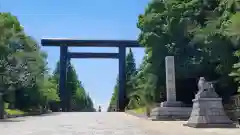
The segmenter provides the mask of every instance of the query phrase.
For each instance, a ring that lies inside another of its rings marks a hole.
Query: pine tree
[[[127,100],[127,104],[125,105],[128,105],[129,100],[130,102],[129,96],[128,98],[129,93],[133,92],[135,90],[133,86],[133,78],[136,74],[137,73],[136,69],[136,65],[133,53],[131,49],[130,48],[129,52],[126,57],[126,68],[125,66],[126,70],[126,90]],[[114,88],[114,91],[108,108],[109,108],[108,110],[110,111],[111,106],[115,107],[117,106],[118,94],[118,80],[117,78],[117,82]]]
[[[73,65],[72,65],[70,61],[67,66],[68,67],[67,72],[67,85],[64,93],[60,93],[58,89],[59,95],[64,94],[65,97],[66,95],[68,107],[68,111],[82,111],[86,109],[90,110],[94,110],[93,107],[93,103],[91,98],[86,92],[81,82],[81,81],[78,80],[78,77],[75,69]],[[56,83],[59,83],[59,75],[60,67],[59,62],[57,62],[56,67],[53,73],[53,77]]]

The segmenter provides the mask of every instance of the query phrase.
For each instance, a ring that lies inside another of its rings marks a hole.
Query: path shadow
[[[1,121],[0,119],[0,123],[5,122],[9,122],[7,123],[12,122],[23,122],[25,120],[15,119],[2,119]]]
[[[203,129],[218,128],[225,129],[239,129],[239,126],[235,124],[203,124],[205,123],[197,124],[186,124],[188,123],[182,125],[188,127],[193,128],[195,128],[198,129],[196,128]]]
[[[31,116],[32,117],[43,117],[52,116],[56,116],[62,114],[62,112],[50,112],[52,113],[39,114],[41,115],[37,114],[31,114],[25,117]]]
[[[187,122],[189,118],[179,118],[181,119],[177,118],[170,117],[166,118],[160,118],[156,120],[146,116],[146,114],[138,114],[132,111],[127,111],[126,113],[133,116],[140,118],[141,118],[155,122],[162,121],[185,121],[187,124]],[[236,122],[235,121],[233,125],[224,125],[224,123],[221,127],[221,125],[213,125],[215,124],[209,125],[200,125],[196,127],[192,126],[188,126],[185,124],[181,124],[179,125],[184,126],[192,128],[202,128],[202,129],[206,128],[204,129],[209,128],[222,128],[227,129],[225,128],[235,129],[239,129],[240,127],[240,125]]]
[[[153,121],[188,121],[189,118],[173,118],[169,117],[167,118],[160,118],[156,120],[154,119],[151,120]]]
[[[127,114],[140,118],[142,118],[153,121],[186,121],[190,118],[184,118],[186,117],[180,118],[168,117],[164,117],[157,119],[151,119],[151,117],[148,117],[145,113],[143,114],[138,114],[132,111],[126,111]]]

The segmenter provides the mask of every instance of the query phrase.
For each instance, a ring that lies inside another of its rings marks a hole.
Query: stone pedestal
[[[169,120],[184,119],[184,120],[189,118],[191,112],[191,108],[187,107],[183,107],[184,105],[182,102],[178,101],[176,101],[176,96],[175,77],[175,71],[174,60],[174,56],[168,56],[165,58],[166,72],[166,81],[167,101],[160,103],[157,107],[153,109],[150,115],[150,118],[153,120]]]
[[[184,105],[183,103],[179,101],[173,102],[166,101],[161,103],[158,106],[151,111],[150,119],[155,120],[153,121],[162,120],[188,120],[190,116],[192,109],[191,107],[184,107]]]
[[[190,118],[186,124],[183,124],[186,126],[198,128],[211,128],[228,127],[226,128],[233,127],[237,127],[233,123],[226,115],[224,111],[221,98],[212,98],[214,97],[208,98],[201,98],[201,95],[199,98],[195,98],[193,101],[193,106]],[[202,93],[206,93],[208,92],[204,92]],[[207,94],[206,94],[204,95],[209,95]]]
[[[155,121],[158,120],[158,121],[161,120],[187,120],[189,117],[191,113],[192,108],[190,107],[157,107],[152,110],[150,119],[155,120]]]

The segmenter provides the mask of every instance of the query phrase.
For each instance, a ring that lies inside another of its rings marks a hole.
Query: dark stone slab
[[[231,123],[230,125],[229,123],[223,124],[215,124],[201,123],[188,123],[186,124],[182,124],[185,126],[196,128],[237,128],[237,126],[236,125]]]
[[[172,101],[165,101],[161,103],[160,102],[160,107],[183,107],[184,105],[182,102],[178,101],[170,102]]]

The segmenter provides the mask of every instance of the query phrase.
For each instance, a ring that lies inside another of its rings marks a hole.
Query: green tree
[[[110,112],[115,111],[113,110],[118,108],[116,108],[117,106],[117,102],[118,96],[117,98],[118,94],[118,89],[119,83],[117,78],[116,84],[114,88],[114,90],[112,94],[112,96],[110,100],[110,103],[109,103],[107,111]]]
[[[34,39],[28,36],[24,33],[23,29],[15,16],[14,16],[9,13],[0,13],[0,71],[0,75],[1,77],[0,82],[1,96],[1,100],[8,94],[13,93],[12,91],[22,90],[25,88],[32,88],[38,85],[39,82],[43,81],[44,75],[46,70],[45,55],[43,52],[41,52],[39,47]],[[3,101],[0,106],[1,110],[0,117],[3,118]],[[4,96],[2,99],[2,95]]]
[[[68,111],[79,111],[90,110],[94,110],[93,105],[93,103],[90,97],[86,92],[81,82],[81,81],[78,80],[78,77],[73,65],[69,61],[67,68],[68,66],[67,79],[67,87],[65,93],[61,93],[66,97],[68,101],[67,101],[69,106],[68,107]],[[56,67],[53,73],[53,77],[52,77],[58,88],[59,81],[59,77],[60,66],[59,62],[57,62]],[[60,97],[60,94],[59,89],[58,89],[58,93]]]
[[[136,90],[134,86],[134,79],[133,79],[137,72],[136,67],[136,65],[133,53],[131,49],[130,48],[129,52],[126,57],[126,83],[127,81],[126,87],[127,99],[128,97],[127,109],[135,108],[133,107],[135,106],[133,102],[130,102],[131,100],[129,96],[129,94],[135,91]]]
[[[69,100],[68,98],[69,102],[69,109],[72,110],[72,103],[75,101],[72,101],[76,99],[73,98],[74,94],[75,96],[78,89],[80,86],[80,82],[79,82],[77,74],[72,64],[70,63],[68,68],[67,77],[67,86],[66,91],[67,89],[66,96],[68,96]]]
[[[130,48],[129,52],[126,57],[126,91],[127,99],[128,101],[126,105],[127,109],[133,108],[133,104],[128,104],[132,102],[128,102],[130,101],[130,97],[128,96],[131,92],[135,91],[135,89],[133,85],[133,78],[136,74],[137,73],[135,60],[134,57],[132,50]],[[108,108],[109,108],[109,112],[111,107],[115,107],[117,106],[118,94],[118,88],[119,82],[118,84],[118,80],[117,78],[117,82],[114,88],[114,91]]]
[[[237,27],[237,21],[232,21],[239,3],[235,0],[228,1],[226,0],[214,0],[210,1],[200,0],[170,0],[166,1],[162,0],[153,0],[148,5],[145,11],[145,13],[140,15],[137,26],[141,31],[139,38],[139,42],[146,48],[146,63],[144,66],[142,73],[147,81],[143,83],[142,89],[150,92],[137,92],[142,94],[153,93],[148,90],[154,89],[155,93],[164,93],[165,89],[165,56],[171,55],[175,56],[176,81],[177,85],[177,100],[184,100],[188,98],[184,103],[191,103],[192,95],[196,89],[196,84],[194,84],[200,76],[204,76],[209,80],[218,80],[217,87],[217,91],[224,99],[228,99],[236,90],[235,85],[232,80],[228,75],[231,71],[232,65],[236,62],[236,58],[231,54],[236,50],[234,43],[239,43],[237,31],[232,30]],[[153,102],[157,102],[156,98],[150,98]]]

